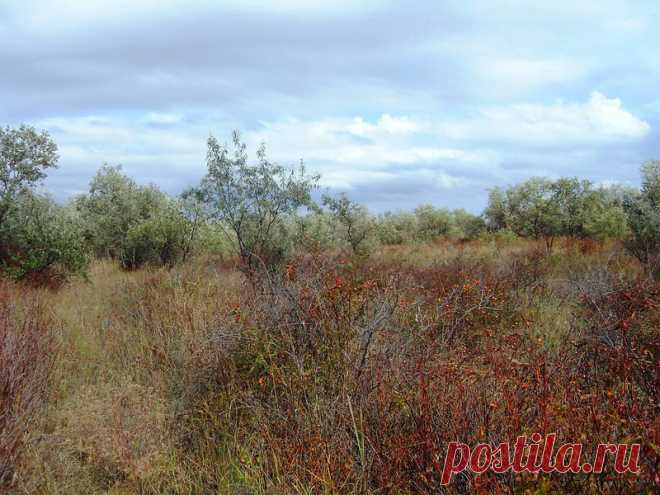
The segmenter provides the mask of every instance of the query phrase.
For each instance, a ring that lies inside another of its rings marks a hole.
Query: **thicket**
[[[115,258],[124,269],[131,270],[147,264],[171,267],[196,253],[217,251],[238,258],[246,273],[276,268],[293,255],[310,250],[337,250],[361,256],[369,253],[374,246],[433,241],[442,238],[464,240],[522,237],[542,240],[550,253],[558,237],[595,240],[622,239],[629,251],[656,275],[660,240],[659,161],[642,165],[643,188],[595,187],[590,181],[573,178],[549,179],[533,178],[510,187],[491,189],[487,206],[481,215],[422,204],[412,212],[387,212],[376,216],[344,194],[322,196],[320,205],[312,201],[320,176],[308,174],[301,162],[299,169],[290,169],[268,160],[265,145],[258,148],[253,162],[237,131],[228,147],[212,137],[208,140],[207,174],[197,186],[174,198],[152,185],[140,185],[124,174],[120,166],[103,165],[90,182],[89,190],[64,207],[34,190],[49,169],[57,166],[57,147],[47,134],[25,127],[0,129],[0,265],[4,272],[16,278],[54,278],[64,279],[68,273],[84,273],[90,256]]]
[[[660,188],[660,164],[643,164],[641,190],[599,188],[586,181],[534,179],[492,192],[484,215],[423,205],[413,211],[374,215],[343,194],[312,201],[319,177],[272,163],[261,146],[253,163],[238,133],[229,147],[209,139],[206,174],[199,186],[176,198],[132,180],[118,167],[101,166],[88,191],[62,207],[36,189],[57,160],[56,147],[48,135],[25,127],[2,130],[0,156],[0,261],[4,273],[22,279],[89,271],[90,283],[75,280],[58,291],[46,291],[0,279],[0,489],[15,493],[349,493],[440,493],[441,464],[449,441],[501,443],[523,434],[556,432],[558,442],[582,442],[589,457],[599,442],[641,444],[640,475],[617,476],[610,463],[603,474],[461,473],[446,493],[650,493],[657,484],[658,329],[660,325],[660,287],[657,276]],[[215,251],[231,256],[194,256]]]
[[[46,176],[46,171],[57,166],[58,157],[56,145],[46,132],[39,133],[28,125],[17,128],[0,128],[0,269],[12,277],[20,279],[27,278],[40,283],[58,284],[70,273],[84,273],[89,261],[82,237],[82,230],[79,220],[70,208],[57,205],[50,197],[37,193],[35,189]]]
[[[344,494],[651,493],[657,482],[657,338],[660,321],[660,286],[614,243],[561,239],[548,257],[542,241],[521,240],[505,245],[444,240],[432,245],[388,247],[368,258],[347,259],[344,254],[310,253],[289,259],[284,277],[270,277],[265,290],[234,268],[201,258],[169,270],[154,267],[123,274],[107,262],[95,263],[94,286],[74,283],[52,296],[62,322],[62,347],[52,401],[37,421],[31,421],[26,445],[12,477],[16,493],[167,493]],[[462,473],[446,488],[439,484],[449,441],[496,444],[534,433],[557,433],[557,443],[583,443],[585,462],[593,456],[597,443],[641,443],[640,474],[617,475],[610,456],[603,473]]]

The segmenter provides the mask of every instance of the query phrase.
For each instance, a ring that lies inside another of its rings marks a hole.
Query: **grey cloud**
[[[596,180],[637,181],[636,163],[660,154],[657,91],[660,72],[656,48],[660,40],[654,29],[660,17],[660,7],[656,1],[594,0],[526,3],[512,0],[389,2],[345,2],[323,7],[313,2],[224,2],[130,1],[73,3],[42,0],[0,3],[0,119],[4,123],[32,122],[49,128],[63,151],[62,167],[47,182],[61,198],[83,188],[96,168],[105,161],[123,163],[126,171],[142,182],[156,182],[167,191],[177,192],[203,175],[205,139],[210,132],[226,138],[231,128],[243,128],[249,137],[266,137],[278,160],[293,164],[299,157],[349,187],[354,195],[379,211],[426,201],[475,209],[482,205],[486,187],[520,180],[532,174],[587,176]],[[509,133],[502,124],[483,119],[483,110],[496,107],[507,113],[520,104],[533,104],[541,113],[558,99],[582,105],[594,91],[622,100],[626,112],[651,126],[646,133],[634,130],[615,140],[606,132],[587,140],[589,119],[561,134],[548,131],[532,142],[526,114],[510,113]],[[307,124],[360,117],[372,124],[384,113],[439,124],[467,123],[465,138],[455,138],[448,132],[421,129],[409,136],[358,136],[333,127],[321,139]],[[354,148],[401,156],[390,163],[370,163],[368,159],[350,161]],[[480,160],[437,159],[423,150],[453,149]],[[148,114],[178,114],[175,120],[148,118]],[[289,118],[298,119],[300,125],[281,126]]]

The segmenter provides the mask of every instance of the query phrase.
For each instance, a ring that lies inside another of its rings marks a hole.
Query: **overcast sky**
[[[423,202],[478,211],[484,206],[488,187],[513,183],[534,175],[587,177],[598,183],[639,184],[639,163],[660,156],[660,0],[441,0],[421,1],[207,0],[0,0],[0,125],[26,123],[48,130],[60,146],[60,167],[47,181],[48,188],[60,199],[85,190],[91,176],[102,163],[119,164],[140,183],[153,182],[172,194],[197,182],[205,170],[206,141],[210,133],[227,142],[232,129],[239,128],[250,145],[265,141],[273,159],[288,166],[303,158],[309,168],[322,174],[322,186],[346,192],[376,211],[413,207]]]

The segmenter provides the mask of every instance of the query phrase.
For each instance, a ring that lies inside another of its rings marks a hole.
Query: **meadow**
[[[260,277],[248,277],[232,256],[199,255],[173,267],[146,266],[123,272],[116,261],[94,260],[86,278],[74,278],[56,288],[34,287],[28,283],[3,280],[0,286],[0,370],[3,382],[0,451],[4,487],[9,493],[214,494],[612,493],[652,493],[657,485],[658,422],[657,407],[660,284],[616,241],[558,239],[550,252],[542,241],[496,238],[471,241],[442,240],[378,247],[366,257],[330,250],[311,250],[288,259],[282,269]],[[438,484],[449,441],[496,444],[534,433],[557,433],[558,442],[581,442],[589,453],[601,442],[641,443],[640,474],[618,475],[607,462],[603,474],[461,473],[447,487]]]

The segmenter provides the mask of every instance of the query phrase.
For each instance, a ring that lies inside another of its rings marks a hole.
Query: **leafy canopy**
[[[246,270],[253,270],[257,263],[275,261],[281,254],[282,246],[276,242],[276,231],[285,216],[295,214],[300,208],[311,204],[311,192],[317,185],[319,175],[307,175],[303,164],[296,170],[290,170],[267,159],[265,144],[261,144],[256,151],[256,162],[250,164],[246,144],[242,142],[238,131],[233,131],[231,150],[212,136],[208,140],[207,166],[208,172],[195,192],[199,199],[207,205],[209,217],[217,221],[234,244]]]
[[[46,177],[46,170],[50,168],[56,168],[58,159],[57,146],[46,131],[38,132],[31,126],[22,125],[17,128],[0,128],[0,224],[1,226],[10,210],[14,207],[19,196],[32,188],[40,181]]]

